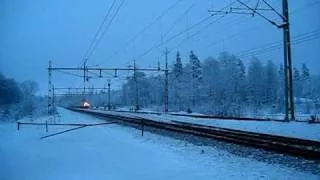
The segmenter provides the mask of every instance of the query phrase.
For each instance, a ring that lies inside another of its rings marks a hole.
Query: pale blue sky
[[[19,81],[30,79],[38,81],[42,92],[47,92],[47,67],[50,58],[55,66],[77,66],[81,63],[83,55],[112,1],[100,0],[91,1],[87,0],[1,0],[0,5],[0,71],[7,76],[15,78]],[[191,4],[196,3],[187,16],[182,17],[165,39],[179,32],[197,22],[208,15],[208,8],[220,9],[232,1],[228,0],[181,0],[175,8],[158,21],[128,46],[124,46],[124,44],[166,9],[177,1],[171,0],[126,0],[118,15],[112,24],[99,45],[88,61],[89,65],[100,65],[106,67],[123,67],[129,65],[134,57],[140,67],[147,67],[156,66],[158,60],[164,61],[161,55],[165,47],[172,49],[183,40],[219,17],[215,16],[205,23],[191,31],[163,45],[160,49],[156,49],[144,57],[138,58],[138,56],[152,46],[161,43],[161,35],[169,29],[172,25],[188,8]],[[171,53],[169,59],[172,64],[177,49],[181,52],[184,62],[188,61],[188,54],[191,49],[202,59],[211,56],[216,56],[222,51],[228,51],[232,53],[236,53],[264,45],[271,42],[282,40],[282,31],[271,25],[259,17],[252,17],[245,15],[230,14],[212,25],[193,38],[185,42]],[[292,37],[305,33],[320,29],[320,0],[289,0],[291,20]],[[293,46],[293,60],[295,65],[299,66],[304,62],[308,64],[315,73],[319,73],[319,62],[320,38]],[[82,79],[70,79],[66,76],[55,76],[54,82],[59,86],[82,86]],[[263,61],[271,59],[278,64],[282,62],[282,47],[270,53],[255,55]],[[281,12],[281,0],[268,0],[274,7]],[[266,13],[268,17],[274,18],[273,14]],[[248,57],[243,61],[248,62]],[[252,4],[257,0],[251,0]]]

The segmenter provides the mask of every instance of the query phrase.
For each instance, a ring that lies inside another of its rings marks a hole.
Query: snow
[[[39,137],[47,134],[43,127],[22,126],[19,132],[16,129],[16,124],[10,123],[2,123],[0,126],[0,157],[1,166],[0,171],[0,179],[13,180],[51,180],[96,179],[137,179],[141,180],[148,179],[181,179],[185,180],[198,179],[320,179],[319,175],[308,172],[301,171],[278,164],[271,164],[237,156],[225,151],[220,150],[213,147],[198,146],[182,141],[146,132],[145,136],[141,137],[139,130],[114,124],[101,126],[83,128],[78,130],[55,136],[45,139],[39,139]],[[61,115],[59,122],[72,123],[100,123],[105,121],[94,117],[77,113],[62,109],[58,109]],[[49,134],[66,129],[66,127],[55,127],[49,126]],[[36,121],[43,121],[46,119],[43,118]],[[200,150],[206,152],[200,154]]]
[[[229,120],[203,120],[196,119],[186,121],[189,122],[206,125],[221,127],[242,130],[247,131],[264,133],[268,134],[285,136],[290,137],[320,141],[320,124],[311,124],[304,122],[288,122],[266,121],[251,121]]]
[[[169,114],[174,114],[187,115],[203,115],[205,114],[194,112],[190,113],[183,111],[180,111],[176,112],[172,112]]]
[[[156,114],[143,114],[124,112],[107,112],[117,115],[126,116],[131,117],[129,116],[141,117],[158,121],[163,121],[168,122],[173,121],[177,121],[193,123],[218,127],[228,128],[247,131],[262,133],[276,135],[306,139],[320,141],[320,124],[311,124],[304,122],[290,122],[268,121],[257,121],[235,120],[208,119],[197,118],[182,116],[176,116],[168,114],[154,115]],[[99,112],[105,112],[104,110]]]

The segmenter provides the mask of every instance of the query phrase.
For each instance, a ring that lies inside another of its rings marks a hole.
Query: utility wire
[[[121,49],[124,49],[131,44],[147,30],[150,28],[158,21],[162,18],[169,12],[179,4],[182,0],[177,0],[174,4],[169,7],[158,16],[151,22],[149,23],[136,34],[128,41],[125,43],[123,48]],[[108,56],[107,60],[108,59],[112,58],[119,53],[119,51],[114,51],[112,55]],[[126,64],[129,62],[125,63]]]
[[[113,21],[119,12],[124,3],[124,0],[122,0],[121,3],[116,10],[116,11],[113,15],[111,19],[102,33],[100,37],[95,44],[92,49],[92,50],[87,57],[86,60],[87,61],[91,56],[94,52],[96,48],[99,44],[103,38],[103,37],[106,32],[110,27]]]
[[[138,37],[142,35],[145,31],[151,27],[158,21],[174,8],[183,0],[177,0],[173,5],[168,8],[162,13],[158,16],[150,23],[145,26],[142,30],[138,32],[135,36],[125,43],[125,46],[127,46],[134,42]]]
[[[237,0],[238,2],[253,12],[253,13],[258,15],[273,25],[277,27],[279,27],[279,25],[262,14],[248,6],[247,4],[239,0]]]
[[[159,47],[163,44],[167,43],[180,36],[183,34],[188,32],[201,24],[205,22],[211,18],[211,14],[210,16],[208,16],[202,19],[195,24],[194,24],[188,28],[184,29],[184,30],[177,33],[167,39],[162,43],[157,44],[153,46],[139,55],[134,59],[136,59],[140,58],[148,54],[155,49]]]
[[[257,48],[252,48],[248,50],[241,52],[241,54],[244,54],[249,53],[257,49],[262,49],[266,47],[272,46],[276,44],[282,44],[282,41],[280,40],[278,41],[276,41],[269,43],[266,44]],[[320,30],[318,29],[316,30],[314,30],[307,33],[303,33],[295,36],[294,35],[293,40],[297,38],[303,37],[316,34],[319,33]]]
[[[213,21],[209,23],[205,26],[199,30],[192,34],[187,37],[178,43],[179,44],[169,50],[172,51],[174,49],[178,48],[179,47],[185,42],[191,39],[195,36],[199,34],[206,29],[208,29],[210,26],[219,21],[226,16],[224,15],[222,16],[221,16],[217,19],[216,19]]]
[[[227,14],[225,14],[221,15],[218,19],[216,19],[209,23],[205,26],[199,30],[187,37],[178,43],[179,44],[169,50],[171,51],[179,47],[185,42],[191,39],[202,32],[203,31],[209,28],[210,26],[224,18]],[[232,2],[228,5],[231,6],[235,3],[233,2]],[[224,7],[222,10],[219,11],[223,11],[223,9],[225,9],[229,6]],[[231,23],[234,25],[238,24],[240,23],[233,23],[235,22]],[[250,1],[251,0],[248,0],[246,3]]]
[[[83,63],[82,64],[86,63],[87,59],[86,61],[87,56],[95,43],[99,35],[101,30],[103,29],[104,25],[106,22],[108,18],[110,13],[116,2],[116,0],[114,0],[111,5],[110,8],[108,8],[107,12],[102,21],[91,42],[88,48],[85,52],[85,53],[82,58],[83,59]]]
[[[272,5],[271,7],[271,4],[264,0],[262,0],[268,7],[280,17],[283,19],[281,20],[285,20],[286,18],[281,14],[283,13],[278,12],[275,8],[274,9]]]
[[[250,30],[254,30],[256,28],[254,27],[250,27],[252,28],[245,29],[245,31],[244,32],[238,31],[235,33],[233,33],[233,34],[226,37],[222,38],[219,40],[214,41],[209,43],[210,44],[207,44],[206,48],[211,47],[219,43],[221,42],[219,41],[225,41],[225,40],[233,38],[238,36],[245,32],[246,33],[250,31]],[[237,25],[238,25],[246,21],[247,21],[247,19],[250,19],[248,18],[246,19],[244,19],[241,21],[235,22],[237,23],[232,24],[232,26],[229,26],[229,28],[234,26]]]
[[[185,42],[189,40],[195,36],[199,34],[204,30],[208,28],[215,23],[219,21],[227,15],[228,14],[223,14],[223,15],[208,24],[199,30],[189,36],[181,41],[180,42],[179,44],[172,48],[171,49],[170,51],[179,47]],[[237,25],[246,21],[248,19],[246,19],[236,22],[232,22],[231,25],[233,26]]]
[[[253,52],[241,55],[238,57],[246,57],[253,56],[257,54],[261,54],[262,53],[271,51],[281,49],[282,45],[283,44],[277,44],[270,46],[263,49],[260,49]],[[292,41],[292,45],[298,44],[308,41],[312,40],[317,39],[320,37],[319,35],[315,35],[317,36],[306,37],[298,39]]]
[[[269,43],[261,47],[255,48],[253,48],[237,54],[238,57],[245,57],[254,56],[254,55],[263,53],[279,49],[282,45],[282,43],[281,41],[277,41],[275,42]],[[320,38],[320,30],[316,30],[308,33],[300,34],[296,36],[292,39],[292,45],[300,44],[309,41],[314,40]]]
[[[225,38],[221,39],[221,41],[225,41],[227,39],[233,38],[237,36],[238,36],[243,33],[243,32],[238,32],[234,34]],[[270,4],[271,3],[269,3],[264,0],[263,0],[265,4],[266,2],[267,6],[271,8],[270,10],[275,12],[276,13],[280,16],[281,16],[281,14],[273,8]],[[219,40],[217,41],[212,42],[206,46],[205,47],[207,48],[217,44],[221,42]],[[290,14],[296,13],[297,11],[302,9],[303,8],[299,8],[297,9],[293,10],[295,11],[290,12]],[[312,3],[308,4],[308,6],[319,3],[320,1],[315,1]],[[250,28],[245,31],[244,32],[247,33],[249,29],[250,30],[254,28],[255,27],[252,27]],[[304,8],[306,7],[305,5]]]
[[[240,58],[246,58],[254,56],[260,54],[267,54],[273,51],[280,50],[281,50],[282,45],[278,45],[268,49],[266,49],[259,51],[256,52],[245,56],[237,56]],[[292,42],[292,45],[296,45],[301,44],[305,42],[311,41],[312,40],[319,39],[320,37],[320,36],[317,36],[312,38],[306,39],[305,39],[297,41]]]
[[[189,27],[185,29],[184,30],[177,33],[167,39],[163,42],[160,43],[153,46],[136,57],[135,59],[139,59],[139,58],[143,57],[148,54],[155,49],[159,47],[164,44],[165,44],[182,35],[188,32],[196,27],[209,20],[214,15],[210,15],[202,19],[196,23]],[[234,1],[230,3],[226,6],[224,7],[219,11],[222,11],[228,8],[234,4],[236,2]]]
[[[64,74],[71,75],[77,77],[82,77],[84,76],[80,75],[68,72],[60,70],[54,70],[56,71]]]
[[[187,13],[189,13],[192,8],[197,4],[198,0],[195,0],[193,4],[190,5],[187,9],[181,16],[177,18],[171,26],[163,35],[163,37],[166,37],[174,28],[178,23],[178,22],[182,20]]]

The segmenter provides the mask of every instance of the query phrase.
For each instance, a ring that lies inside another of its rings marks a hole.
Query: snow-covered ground
[[[242,130],[246,131],[257,132],[276,135],[306,139],[320,141],[320,124],[311,124],[304,122],[288,122],[266,121],[251,121],[229,120],[204,120],[195,119],[191,120],[186,120],[184,121],[195,123],[213,126],[228,128]]]
[[[280,121],[285,119],[285,114],[281,113],[270,113],[269,114],[270,110],[265,110],[258,113],[254,113],[250,112],[244,113],[243,117],[252,118],[263,119],[267,119]],[[296,120],[301,121],[306,121],[304,122],[310,121],[311,117],[311,116],[315,116],[319,113],[313,112],[315,113],[310,113],[308,114],[300,112],[296,112],[295,116]],[[145,113],[156,113],[156,114],[160,113],[164,113],[163,111],[163,107],[159,106],[155,106],[157,107],[143,108],[141,109],[136,112]],[[185,111],[170,111],[169,114],[173,114],[173,115],[177,114],[184,115],[201,115],[205,116],[209,114],[205,114],[197,112],[193,112],[189,113]],[[130,112],[134,112],[134,106],[123,106],[125,107],[120,107],[115,110],[116,111],[121,111],[121,112],[125,111]],[[106,109],[103,107],[95,107],[95,109],[104,110]]]
[[[119,112],[107,112],[110,113],[125,116],[136,116],[159,121],[177,121],[193,123],[218,127],[228,128],[241,130],[255,132],[277,135],[292,137],[320,141],[320,124],[310,124],[306,122],[289,122],[267,121],[256,121],[234,120],[207,119],[189,117],[183,116],[176,116],[168,114],[163,114],[159,115],[153,114],[146,114]],[[105,112],[104,110],[99,112]]]
[[[145,136],[141,137],[139,130],[114,124],[101,126],[83,128],[78,130],[55,136],[45,139],[39,139],[39,137],[47,134],[43,127],[22,126],[20,131],[16,131],[16,124],[8,123],[0,124],[0,180],[41,180],[104,179],[137,179],[141,180],[146,179],[180,179],[184,180],[201,179],[311,179],[320,179],[319,174],[312,174],[311,172],[294,169],[283,165],[267,163],[248,158],[240,157],[214,147],[199,146],[183,141],[146,132]],[[105,121],[90,116],[68,111],[69,110],[59,109],[61,116],[60,122],[71,123],[100,123]],[[66,127],[50,127],[48,133],[52,133],[66,129]]]

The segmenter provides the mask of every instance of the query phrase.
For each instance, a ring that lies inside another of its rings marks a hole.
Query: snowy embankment
[[[46,133],[44,127],[22,126],[19,132],[16,129],[16,124],[10,123],[2,123],[0,126],[0,157],[1,166],[0,171],[0,179],[15,180],[44,180],[103,179],[112,179],[116,180],[121,179],[137,179],[141,180],[146,179],[179,179],[183,180],[202,179],[303,179],[319,179],[319,176],[309,172],[305,172],[277,164],[271,164],[237,156],[225,151],[212,147],[198,146],[168,137],[164,137],[146,132],[145,136],[141,137],[139,131],[135,129],[121,126],[115,124],[100,126],[88,127],[44,139],[38,139],[42,136],[73,127],[49,127],[49,132]],[[59,109],[61,116],[59,123],[100,123],[105,121],[96,118],[62,109]],[[45,119],[40,119],[37,121],[45,121]]]
[[[93,110],[96,111],[110,113],[123,116],[128,116],[141,117],[158,121],[177,121],[193,123],[218,127],[235,129],[240,130],[255,132],[276,135],[291,137],[306,139],[320,141],[320,124],[311,124],[304,122],[289,122],[267,121],[256,121],[234,120],[208,119],[196,118],[192,117],[180,116],[176,116],[168,114],[163,114],[159,115],[155,114],[146,114],[123,112],[113,112],[107,111]]]

